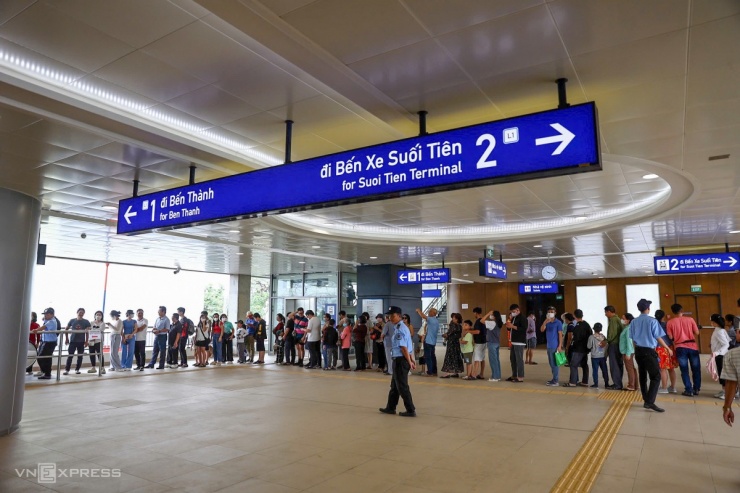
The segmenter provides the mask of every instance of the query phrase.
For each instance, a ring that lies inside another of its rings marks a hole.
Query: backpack
[[[184,322],[186,323],[187,331],[188,335],[191,336],[195,334],[195,327],[193,323],[189,318],[185,318]]]

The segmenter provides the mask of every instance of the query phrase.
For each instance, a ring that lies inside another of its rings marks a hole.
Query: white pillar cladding
[[[31,306],[31,286],[36,258],[40,223],[41,205],[39,199],[0,187],[0,281],[0,313],[4,314],[0,331],[3,335],[0,347],[0,394],[0,435],[7,435],[18,428],[22,416],[25,381],[25,373],[29,333]],[[35,307],[38,313],[46,307]]]
[[[227,312],[230,320],[235,324],[238,319],[243,319],[246,313],[250,308],[251,296],[251,276],[247,275],[235,275],[230,275],[229,298],[227,304]]]

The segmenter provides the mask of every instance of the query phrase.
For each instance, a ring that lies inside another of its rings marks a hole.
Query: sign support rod
[[[558,109],[568,108],[570,105],[567,101],[566,84],[569,80],[566,78],[560,78],[556,80],[558,88],[558,99],[559,103],[558,105]]]
[[[725,249],[726,253],[730,253],[729,245],[726,241],[725,245]]]
[[[133,180],[133,197],[138,197],[139,181],[140,180],[137,179]]]
[[[426,119],[428,112],[423,110],[422,111],[418,111],[417,113],[419,117],[419,136],[423,136],[428,135],[426,124]]]
[[[195,176],[196,166],[192,163],[189,168],[189,185],[191,185],[195,184]]]
[[[291,163],[292,139],[292,129],[294,121],[290,120],[285,120],[286,128],[286,132],[285,155],[285,163]]]

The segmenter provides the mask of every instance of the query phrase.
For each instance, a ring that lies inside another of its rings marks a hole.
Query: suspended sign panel
[[[439,269],[404,270],[397,273],[397,284],[412,284],[435,283],[449,283],[451,277],[449,268],[443,268]]]
[[[740,270],[740,253],[734,252],[728,253],[716,253],[668,256],[658,256],[654,257],[654,264],[655,274],[707,273],[716,272],[730,272]]]
[[[471,126],[273,167],[119,201],[118,234],[130,233],[274,214],[410,195],[597,170],[601,169],[596,109],[593,102],[576,106]],[[279,193],[275,187],[287,183],[294,184],[291,193]]]

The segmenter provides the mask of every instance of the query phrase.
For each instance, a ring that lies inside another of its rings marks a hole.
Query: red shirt
[[[698,330],[697,324],[693,318],[685,316],[678,316],[670,319],[667,323],[666,332],[669,338],[673,339],[674,348],[679,348],[681,347],[696,350],[698,351],[698,347],[694,330]]]
[[[222,325],[220,321],[216,323],[213,323],[212,328],[212,332],[215,334],[220,334],[222,331]]]
[[[40,335],[32,332],[40,327],[41,326],[37,323],[33,322],[30,325],[29,343],[35,344],[33,345],[37,347],[40,341]]]

